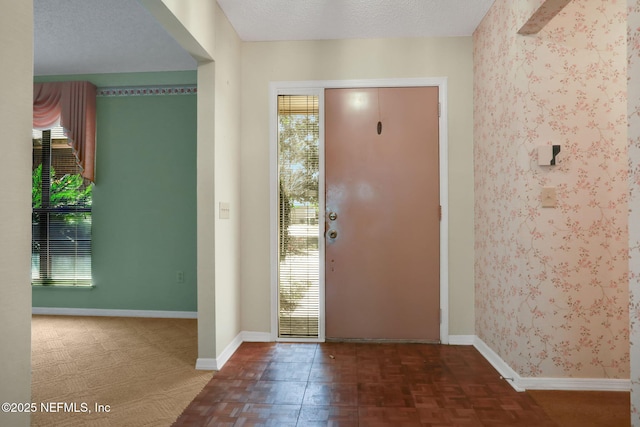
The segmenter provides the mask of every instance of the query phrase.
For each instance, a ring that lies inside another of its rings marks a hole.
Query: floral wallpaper
[[[516,33],[541,0],[497,0],[474,34],[474,121],[476,334],[522,377],[629,378],[628,144],[627,139],[626,4],[618,0],[573,0],[536,35],[521,36]],[[537,166],[537,146],[560,144],[561,149],[556,166]],[[542,208],[540,195],[543,187],[554,187],[558,199],[556,208]]]
[[[628,115],[629,125],[628,129],[629,185],[629,237],[630,259],[629,263],[630,271],[630,317],[631,339],[631,380],[632,384],[631,403],[631,418],[633,427],[640,427],[640,221],[638,221],[640,213],[640,0],[628,0],[628,31],[627,35],[628,45]]]

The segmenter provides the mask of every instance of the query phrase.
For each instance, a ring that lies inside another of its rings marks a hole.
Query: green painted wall
[[[48,307],[188,311],[196,311],[197,282],[196,277],[196,95],[158,96],[97,97],[97,128],[96,181],[93,193],[93,274],[95,289],[47,288],[33,287],[33,307]],[[115,86],[144,86],[164,84],[196,84],[196,72],[140,73],[123,75],[69,76],[36,78],[36,81],[71,80],[88,80],[100,87]],[[177,283],[176,271],[184,272],[184,283]]]

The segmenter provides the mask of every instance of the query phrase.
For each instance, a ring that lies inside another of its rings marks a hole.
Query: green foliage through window
[[[83,177],[79,174],[67,174],[57,179],[55,177],[55,170],[51,166],[51,181],[50,200],[49,207],[74,206],[80,205],[91,206],[92,200],[92,185],[85,185]],[[42,163],[32,172],[32,208],[42,208]]]

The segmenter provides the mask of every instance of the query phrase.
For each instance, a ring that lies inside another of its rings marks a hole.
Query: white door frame
[[[439,193],[442,216],[440,223],[440,339],[442,344],[449,344],[448,327],[449,302],[448,221],[448,140],[447,77],[431,78],[348,80],[297,81],[269,82],[270,165],[270,268],[271,298],[271,340],[276,341],[282,340],[278,337],[278,292],[277,285],[278,263],[278,198],[277,95],[317,95],[319,100],[320,137],[319,142],[320,168],[319,181],[319,225],[325,223],[324,188],[325,171],[324,166],[324,90],[331,88],[360,88],[437,86],[439,90],[440,116],[439,121],[439,166],[440,184]],[[281,341],[320,342],[325,341],[325,309],[324,244],[323,229],[319,238],[320,267],[319,334],[317,339],[300,338],[296,339],[288,338]]]

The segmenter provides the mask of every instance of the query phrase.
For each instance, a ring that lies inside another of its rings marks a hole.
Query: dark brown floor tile
[[[454,398],[462,397],[469,398],[465,393],[463,388],[458,384],[450,382],[437,381],[433,383],[433,388],[437,391],[438,395],[443,396],[449,398]]]
[[[358,408],[355,406],[344,407],[346,406],[319,406],[303,405],[301,409],[298,421],[298,426],[314,426],[349,427],[358,427]]]
[[[352,343],[330,342],[326,342],[318,344],[317,351],[317,355],[323,355],[346,356],[356,356],[359,344]]]
[[[308,363],[295,362],[289,363],[275,362],[271,362],[264,371],[260,379],[268,381],[303,381],[305,382],[309,380],[309,376],[312,364]]]
[[[464,384],[460,386],[465,395],[471,397],[487,397],[495,395],[487,385],[481,384]]]
[[[372,407],[413,407],[415,406],[409,385],[388,383],[366,384],[358,383],[358,405]]]
[[[303,400],[303,405],[328,406],[356,406],[358,403],[358,386],[354,383],[308,383]]]
[[[417,410],[414,408],[392,408],[370,407],[359,407],[359,427],[405,427],[422,426]]]
[[[401,360],[395,345],[389,344],[363,344],[362,347],[358,347],[356,350],[357,363],[370,362],[378,362],[386,365],[393,364],[400,364]]]
[[[233,426],[237,420],[237,416],[245,405],[242,403],[219,403],[214,406],[214,410],[206,420],[205,426]]]
[[[366,361],[358,362],[357,369],[358,383],[400,383],[405,382],[405,374],[402,365],[398,363],[386,363],[378,361]]]
[[[222,369],[213,375],[218,379],[232,379],[259,380],[269,363],[265,362],[248,361],[250,362],[238,362],[234,360],[226,363]]]
[[[507,411],[502,410],[498,408],[475,408],[475,412],[482,423],[489,426],[513,426],[519,420]]]
[[[376,344],[336,343],[314,344],[292,343],[244,343],[176,421],[175,426],[307,426],[424,426],[441,427],[464,426],[525,426],[548,427],[556,425],[529,395],[514,391],[473,347],[418,344]]]
[[[525,393],[555,421],[562,427],[597,427],[601,426],[614,427],[631,427],[630,409],[631,401],[629,392],[609,391],[588,391],[532,390]]]
[[[266,426],[281,427],[296,426],[300,410],[300,405],[276,405],[248,403],[236,414],[237,420],[234,426]]]
[[[243,361],[271,361],[276,349],[276,343],[243,343],[236,351],[233,355],[230,361],[238,362]]]
[[[331,351],[325,351],[319,349],[316,353],[314,359],[314,364],[320,364],[347,363],[357,365],[357,356],[354,354],[335,354]]]
[[[221,379],[217,379],[214,381],[210,381],[204,388],[198,396],[193,400],[197,405],[215,403],[224,401],[228,401],[230,395],[237,394],[246,394],[255,385],[255,381],[249,380]]]
[[[278,405],[283,405],[287,404],[300,405],[302,402],[307,383],[303,382],[275,381],[258,381],[250,391],[246,395],[241,397],[244,402]]]
[[[413,396],[416,408],[435,409],[469,409],[474,406],[468,396],[463,393],[461,388],[451,387],[442,388],[442,384],[433,383],[435,384],[418,384],[410,385],[411,392]]]
[[[423,426],[457,426],[472,427],[484,427],[473,409],[437,409],[417,408],[419,418]]]
[[[322,382],[345,383],[354,383],[358,382],[357,365],[352,363],[333,362],[335,363],[325,363],[313,364],[310,371],[309,378],[309,382]]]

